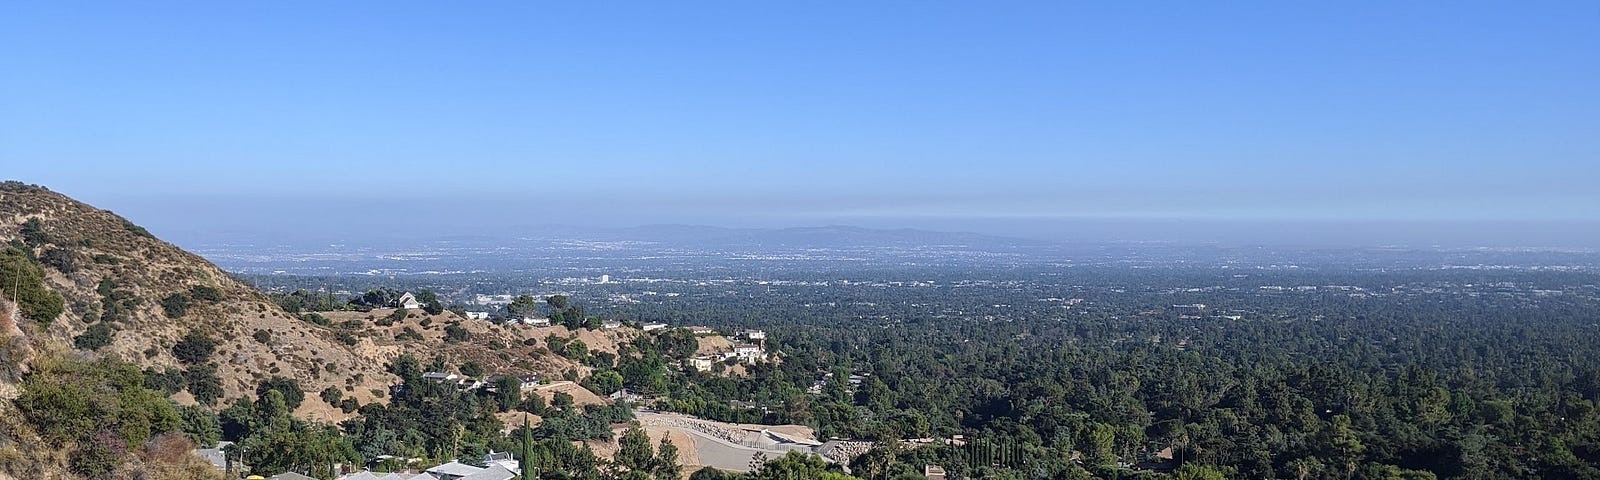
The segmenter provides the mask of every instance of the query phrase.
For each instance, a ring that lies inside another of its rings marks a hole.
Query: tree
[[[1332,417],[1331,426],[1328,430],[1328,445],[1335,456],[1344,468],[1344,475],[1347,479],[1352,476],[1361,462],[1362,456],[1366,448],[1357,437],[1351,426],[1351,420],[1349,416],[1340,414]]]
[[[1223,472],[1211,467],[1192,463],[1186,463],[1174,472],[1173,476],[1174,480],[1227,480],[1227,476]]]
[[[16,300],[22,315],[46,327],[65,311],[64,299],[57,293],[46,288],[43,282],[43,272],[31,259],[28,253],[16,247],[9,246],[0,251],[0,291],[5,298]]]
[[[436,294],[430,290],[422,290],[416,295],[418,302],[423,303],[423,310],[430,315],[439,315],[444,311],[444,307],[438,299]]]
[[[521,399],[521,381],[517,377],[506,375],[497,379],[495,383],[495,390],[497,405],[502,413],[517,407]]]
[[[507,307],[507,312],[509,316],[514,318],[521,317],[537,317],[538,302],[534,297],[527,295],[518,295]]]
[[[657,448],[658,453],[655,461],[654,474],[656,480],[677,480],[681,478],[682,466],[679,464],[677,447],[664,436],[663,436]]]
[[[273,376],[260,382],[256,390],[257,395],[264,397],[273,391],[279,392],[288,410],[292,411],[298,408],[304,400],[305,395],[297,380],[278,376]]]
[[[215,352],[216,342],[208,336],[196,330],[190,330],[172,349],[172,353],[179,361],[189,365],[197,365],[207,362]]]
[[[594,373],[590,378],[590,382],[596,390],[596,393],[607,395],[617,392],[623,387],[623,377],[615,371],[609,370]]]
[[[44,230],[43,225],[40,219],[36,217],[29,217],[19,229],[19,233],[25,245],[36,248],[52,242],[51,238]]]
[[[564,295],[552,295],[545,300],[554,310],[563,311],[569,308],[570,304],[568,297]]]
[[[331,406],[337,406],[343,397],[343,391],[336,387],[329,386],[319,393],[319,397],[327,404]]]
[[[461,374],[467,377],[476,379],[482,377],[485,373],[481,365],[474,361],[467,361],[460,366],[459,371]]]
[[[638,426],[632,426],[623,432],[619,440],[619,449],[615,455],[614,461],[631,471],[637,471],[646,473],[650,472],[654,456],[648,435]]]
[[[192,365],[184,375],[187,390],[201,405],[213,405],[223,394],[221,379],[216,373],[216,366],[211,364]]]

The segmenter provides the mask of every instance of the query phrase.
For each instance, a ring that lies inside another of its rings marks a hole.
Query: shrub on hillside
[[[223,294],[220,289],[204,285],[197,285],[191,288],[190,296],[197,300],[201,300],[209,302],[218,302],[223,300]]]
[[[101,322],[90,325],[84,333],[74,338],[74,344],[75,348],[87,350],[96,350],[110,344],[112,340],[113,331],[107,323]]]
[[[223,394],[221,379],[216,372],[216,366],[212,364],[206,364],[192,366],[185,374],[186,384],[187,389],[197,402],[203,405],[213,405]]]
[[[43,325],[48,325],[65,310],[65,302],[61,295],[45,287],[43,281],[43,271],[24,250],[13,247],[6,247],[0,254],[0,293],[4,293],[6,297],[15,299],[23,315]]]
[[[265,397],[267,392],[275,390],[282,394],[285,405],[291,411],[297,408],[304,400],[305,394],[297,380],[278,376],[274,376],[259,383],[256,392],[260,397]]]
[[[175,293],[164,298],[161,302],[165,315],[171,318],[181,318],[186,314],[187,310],[191,303],[189,297],[182,293]]]
[[[173,348],[173,354],[180,361],[190,365],[197,365],[207,362],[215,352],[216,342],[208,336],[197,331],[189,331]]]
[[[45,265],[50,266],[63,273],[68,274],[76,272],[78,268],[76,264],[75,256],[68,250],[59,248],[50,248],[43,253],[40,257],[40,262]]]

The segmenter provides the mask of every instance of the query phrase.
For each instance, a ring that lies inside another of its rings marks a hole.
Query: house
[[[525,391],[536,388],[540,385],[540,379],[538,375],[524,375],[519,377],[520,389]]]
[[[748,344],[743,344],[734,346],[733,355],[743,361],[748,362],[752,362],[765,359],[765,355],[760,346]]]
[[[551,325],[551,322],[549,318],[542,318],[524,317],[520,319],[520,323],[527,325],[538,327],[547,327]]]
[[[489,312],[485,311],[467,311],[466,314],[466,318],[474,320],[488,320],[489,316]]]
[[[314,478],[306,475],[293,472],[287,472],[276,475],[267,478],[267,480],[318,480]]]
[[[691,327],[686,327],[692,334],[697,335],[712,335],[716,333],[716,331],[710,327],[704,326],[689,326]]]
[[[510,469],[498,463],[494,463],[476,473],[464,477],[460,477],[460,480],[512,480],[519,475]],[[442,478],[439,480],[447,480]]]
[[[619,321],[613,320],[609,320],[602,323],[602,329],[613,329],[620,328],[623,324]]]
[[[338,480],[378,480],[381,478],[378,474],[365,470],[339,477]]]
[[[928,480],[945,480],[947,477],[947,473],[941,466],[929,464],[925,466],[923,476]]]
[[[763,342],[766,338],[766,333],[761,330],[744,330],[739,333],[739,336],[753,342]]]
[[[641,326],[643,331],[649,331],[665,329],[669,326],[664,323],[654,322],[656,323],[647,323]]]
[[[229,470],[229,464],[226,458],[226,449],[233,444],[233,442],[221,441],[214,448],[196,449],[195,454],[205,460],[219,470],[226,472]]]
[[[407,292],[402,295],[397,302],[398,308],[409,309],[421,309],[423,306],[412,293]]]
[[[462,463],[455,461],[430,468],[424,471],[440,480],[458,480],[484,471],[485,469]]]
[[[489,453],[484,456],[484,465],[489,466],[498,465],[516,473],[520,473],[520,466],[511,452],[495,452],[491,450]]]
[[[713,358],[709,356],[698,356],[688,359],[689,365],[698,371],[710,371],[715,362]]]

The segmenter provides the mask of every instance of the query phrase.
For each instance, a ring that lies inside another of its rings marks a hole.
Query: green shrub
[[[173,353],[176,358],[185,364],[196,365],[207,362],[215,352],[216,342],[208,336],[197,331],[189,331],[173,348]]]
[[[191,288],[190,294],[194,299],[212,302],[218,302],[224,299],[223,293],[219,289],[204,285],[197,285]]]
[[[75,256],[70,251],[59,248],[50,248],[43,253],[40,257],[40,262],[44,265],[50,266],[63,273],[68,274],[76,272],[78,269]]]
[[[90,350],[96,350],[110,344],[112,340],[113,331],[107,323],[100,322],[90,325],[84,333],[74,338],[74,346],[79,349]]]
[[[6,247],[0,254],[0,292],[15,298],[23,315],[42,325],[48,325],[65,311],[65,302],[61,295],[46,288],[43,282],[43,271],[24,250],[13,247]]]
[[[213,405],[223,394],[221,379],[216,373],[216,366],[213,364],[193,365],[185,375],[187,382],[187,388],[191,395],[202,405]]]
[[[330,405],[337,406],[343,397],[343,392],[335,387],[327,387],[319,395],[324,402]]]
[[[190,298],[186,295],[182,293],[175,293],[164,298],[161,302],[165,315],[171,318],[181,318],[186,314],[187,310],[191,303]]]
[[[283,397],[286,407],[292,411],[304,402],[305,394],[297,380],[278,376],[274,376],[259,383],[256,392],[258,396],[264,398],[269,391],[277,390]]]
[[[20,236],[25,244],[30,247],[38,247],[46,244],[53,243],[51,237],[44,232],[42,223],[39,218],[30,218],[23,223],[19,231]]]

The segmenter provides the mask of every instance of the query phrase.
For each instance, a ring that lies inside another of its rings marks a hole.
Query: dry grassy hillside
[[[331,313],[332,326],[319,326],[285,312],[254,288],[239,281],[202,258],[163,241],[109,211],[98,209],[41,187],[6,181],[0,184],[0,243],[22,244],[44,263],[45,286],[65,297],[65,312],[55,319],[29,319],[28,326],[37,332],[31,343],[69,350],[94,322],[105,315],[112,332],[109,343],[80,353],[108,356],[144,366],[187,368],[173,353],[173,346],[190,331],[203,333],[218,342],[211,361],[217,365],[225,399],[251,395],[259,381],[273,376],[294,377],[308,394],[299,415],[330,421],[346,416],[320,400],[316,393],[332,385],[362,403],[380,401],[387,386],[397,380],[384,369],[395,356],[408,352],[425,359],[439,354],[456,364],[475,360],[489,372],[558,374],[568,369],[588,370],[574,362],[540,350],[543,342],[526,342],[549,335],[570,336],[566,329],[492,325],[485,322],[464,321],[450,313],[435,316],[415,315],[389,327],[374,323],[390,311]],[[627,341],[628,332],[580,332],[576,335],[597,350],[615,352],[618,342]],[[468,342],[444,342],[443,325],[458,321],[472,333]],[[175,318],[163,306],[163,300],[177,293],[191,298],[185,313]],[[196,287],[215,289],[221,300],[209,301],[196,294]],[[105,281],[109,278],[117,298],[109,300]],[[420,336],[397,338],[408,326]],[[186,391],[173,397],[181,402],[194,401]],[[360,326],[340,326],[348,320],[359,320]]]

